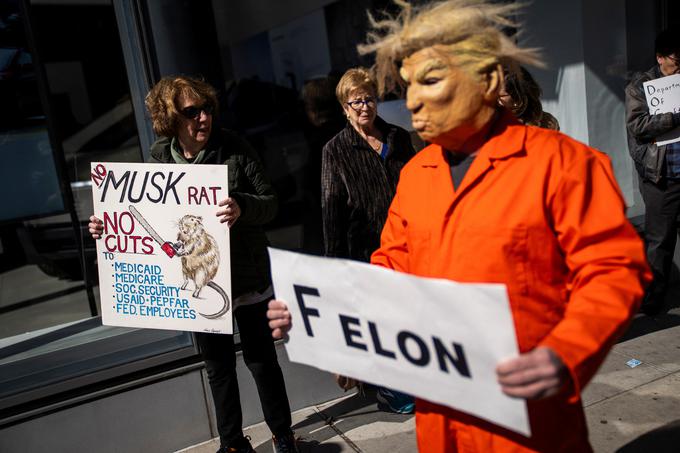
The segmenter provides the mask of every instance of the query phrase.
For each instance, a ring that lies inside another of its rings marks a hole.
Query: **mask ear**
[[[498,103],[498,94],[501,88],[504,84],[504,73],[502,68],[500,64],[498,64],[486,74],[486,85],[484,95],[484,99],[494,104]]]

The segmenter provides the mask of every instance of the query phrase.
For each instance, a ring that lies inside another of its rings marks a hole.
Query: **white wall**
[[[607,153],[611,159],[616,176],[630,209],[629,216],[634,216],[642,212],[642,202],[635,183],[635,170],[628,151],[625,123],[625,98],[624,91],[626,83],[627,65],[626,43],[627,39],[625,0],[600,0],[596,2],[584,1],[584,42],[588,43],[584,48],[586,67],[586,89],[590,145]]]
[[[626,40],[626,0],[574,0],[567,2],[560,0],[543,0],[530,4],[522,18],[525,25],[523,34],[520,38],[520,45],[541,48],[549,67],[544,70],[530,69],[544,90],[544,109],[555,115],[559,121],[563,132],[608,154],[612,162],[617,179],[629,206],[629,217],[642,213],[642,206],[636,184],[634,169],[627,149],[625,125],[624,90],[627,75]]]
[[[560,123],[561,130],[580,141],[588,142],[587,112],[585,103],[586,91],[583,48],[582,17],[581,0],[572,0],[568,2],[557,0],[541,0],[530,4],[520,18],[523,24],[519,42],[520,46],[539,48],[547,65],[545,69],[528,68],[543,89],[544,109],[554,115]]]

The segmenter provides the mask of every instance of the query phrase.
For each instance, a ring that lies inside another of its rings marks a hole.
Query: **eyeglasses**
[[[374,98],[367,98],[363,100],[355,100],[347,102],[347,106],[348,104],[352,109],[356,111],[360,111],[364,105],[368,108],[374,108],[376,104],[376,102]]]
[[[211,115],[214,110],[214,106],[210,103],[206,103],[200,106],[189,106],[184,108],[179,111],[181,115],[188,119],[195,119],[199,117],[202,111],[207,115]]]

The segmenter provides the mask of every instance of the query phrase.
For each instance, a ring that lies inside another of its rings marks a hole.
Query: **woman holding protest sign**
[[[248,143],[234,134],[224,130],[213,130],[213,121],[218,105],[215,89],[201,80],[183,76],[162,78],[148,93],[145,102],[151,117],[154,130],[161,138],[152,145],[150,152],[150,163],[204,164],[223,164],[228,166],[230,197],[220,201],[216,215],[230,227],[230,246],[232,294],[234,301],[234,314],[238,324],[244,360],[255,379],[265,419],[273,435],[275,452],[298,452],[291,426],[290,410],[285,385],[266,318],[266,303],[273,295],[266,247],[268,243],[262,226],[276,215],[278,201],[256,153]],[[196,332],[195,337],[205,363],[214,401],[221,446],[217,453],[254,451],[243,431],[233,336]],[[102,220],[91,216],[88,230],[95,239],[101,238],[104,229]]]

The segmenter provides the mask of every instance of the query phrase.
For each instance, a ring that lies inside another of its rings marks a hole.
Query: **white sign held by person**
[[[276,298],[287,302],[292,318],[286,349],[290,360],[404,392],[466,412],[528,436],[530,431],[525,400],[507,397],[498,385],[495,369],[499,361],[519,355],[506,287],[499,284],[460,284],[449,280],[421,278],[350,260],[315,257],[269,248]]]
[[[103,221],[104,230],[101,238],[96,241],[103,325],[221,333],[232,333],[232,317],[229,230],[216,215],[219,201],[228,197],[227,167],[222,165],[135,164],[124,163],[91,163],[94,215]]]
[[[680,112],[680,74],[663,77],[642,83],[650,113],[652,115],[664,113],[675,113]],[[671,143],[680,141],[680,127],[678,127],[656,138],[656,145],[665,145]]]

